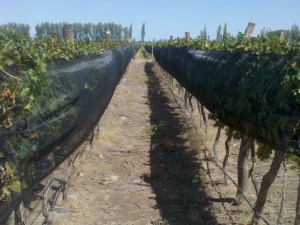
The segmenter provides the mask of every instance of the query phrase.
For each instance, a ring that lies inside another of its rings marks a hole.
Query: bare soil
[[[155,64],[152,57],[148,57],[140,51],[132,61],[124,77],[118,86],[107,110],[100,121],[100,132],[95,137],[92,148],[88,147],[81,158],[76,163],[76,169],[72,178],[72,183],[67,192],[67,199],[63,200],[61,194],[51,214],[51,224],[56,225],[136,224],[134,225],[161,224],[179,225],[190,224],[247,224],[251,219],[251,210],[248,206],[237,207],[232,204],[237,190],[232,183],[224,185],[224,176],[210,159],[210,152],[217,131],[210,122],[207,135],[203,126],[195,126],[200,124],[200,117],[195,104],[192,112],[184,106],[184,102],[179,97],[181,88],[177,88],[178,96],[171,91],[163,74]],[[239,143],[235,140],[231,145],[232,153],[228,171],[236,180],[236,161]],[[33,210],[29,219],[31,224],[41,225],[44,218],[39,210]],[[221,134],[219,162],[222,166],[225,135]],[[294,207],[295,194],[290,194],[288,204],[291,204],[290,209]],[[271,163],[259,164],[258,180],[260,180],[264,166]],[[276,210],[270,206],[266,214],[276,216]],[[255,193],[253,189],[249,188],[250,199],[255,200]],[[292,190],[296,190],[296,182],[292,183]],[[279,187],[274,192],[277,200]],[[55,174],[61,173],[59,168]],[[286,212],[287,217],[292,213]],[[270,199],[270,205],[274,204]]]
[[[100,122],[100,132],[94,141],[93,148],[86,151],[85,155],[81,158],[76,179],[69,191],[67,201],[59,201],[53,213],[53,224],[134,224],[219,224],[217,219],[212,211],[210,202],[206,199],[207,195],[204,190],[205,173],[197,156],[198,151],[194,148],[194,144],[189,140],[190,130],[181,109],[160,76],[156,74],[153,61],[144,59],[142,55],[137,55],[117,89],[107,110]],[[223,224],[228,224],[226,220],[222,217]]]

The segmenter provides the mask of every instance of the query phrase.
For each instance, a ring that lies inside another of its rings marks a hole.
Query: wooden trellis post
[[[111,41],[112,39],[112,35],[110,31],[108,30],[106,33],[106,37],[108,41]]]
[[[193,110],[193,108],[191,100],[192,99],[192,95],[185,89],[184,96],[184,103],[186,108],[188,108],[188,102],[189,102],[191,109],[191,113]],[[185,40],[186,42],[190,41],[191,37],[190,39],[190,32],[185,32]]]
[[[69,24],[64,24],[63,27],[63,36],[65,41],[68,41],[73,43],[74,41],[74,29],[73,25]]]
[[[284,31],[281,31],[280,34],[280,38],[281,40],[285,40],[285,35]]]
[[[188,41],[190,40],[190,32],[185,32],[185,40]]]
[[[252,36],[252,34],[256,24],[251,22],[249,22],[247,26],[245,31],[245,35],[249,38],[253,37]]]

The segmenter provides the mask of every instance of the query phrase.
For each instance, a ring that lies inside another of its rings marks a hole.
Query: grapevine
[[[275,37],[247,38],[242,33],[235,38],[227,38],[223,41],[213,41],[198,39],[186,41],[182,39],[176,39],[171,41],[156,43],[154,50],[154,55],[163,68],[172,75],[207,107],[214,116],[235,130],[248,134],[263,143],[292,154],[300,155],[298,137],[300,136],[299,115],[300,107],[299,101],[300,95],[300,63],[297,58],[300,54],[300,44],[288,42]]]
[[[0,160],[0,209],[2,210],[13,201],[22,193],[46,175],[66,157],[74,147],[68,146],[68,150],[58,152],[55,159],[51,158],[50,152],[61,147],[52,144],[65,137],[77,127],[80,111],[90,101],[94,101],[95,97],[102,102],[101,108],[105,106],[109,93],[105,93],[104,100],[100,100],[99,92],[101,93],[104,74],[98,71],[91,72],[87,79],[86,83],[81,83],[68,74],[58,77],[55,72],[49,73],[49,67],[52,71],[55,66],[85,56],[85,60],[91,60],[111,49],[120,49],[123,43],[110,41],[102,39],[96,42],[92,42],[88,40],[77,41],[73,43],[64,41],[61,37],[52,36],[31,38],[26,35],[4,31],[0,30]],[[124,61],[117,67],[123,70],[131,56],[131,50],[122,52],[128,54],[118,57]],[[116,81],[112,79],[118,74],[111,74],[111,78],[107,78],[107,82],[111,83],[112,87],[107,87],[110,92]],[[86,124],[92,125],[97,118],[91,118]],[[84,131],[79,138],[85,138],[88,131]],[[87,101],[79,100],[84,95],[89,97]],[[80,143],[77,139],[71,143]],[[89,131],[93,127],[86,127]],[[98,114],[104,109],[100,108]],[[121,74],[122,70],[117,72]]]

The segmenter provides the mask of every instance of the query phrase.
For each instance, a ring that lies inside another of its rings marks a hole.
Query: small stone
[[[85,175],[84,174],[80,172],[78,175],[81,177],[85,177]]]

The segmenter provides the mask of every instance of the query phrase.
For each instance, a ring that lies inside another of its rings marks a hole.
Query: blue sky
[[[168,38],[172,35],[175,37],[183,37],[185,31],[189,31],[192,37],[197,37],[205,25],[211,38],[215,38],[217,27],[221,24],[227,23],[228,31],[235,35],[240,31],[244,32],[246,25],[250,22],[255,22],[256,24],[254,35],[258,34],[263,27],[270,28],[271,30],[282,29],[289,29],[293,23],[300,25],[300,0],[195,0],[93,0],[0,0],[0,24],[11,22],[25,23],[30,25],[33,33],[36,24],[43,22],[90,22],[94,23],[103,22],[112,22],[128,26],[133,23],[133,35],[136,40],[140,39],[140,34],[143,21],[146,25],[146,40],[156,40]]]

